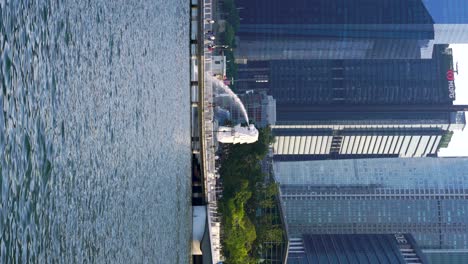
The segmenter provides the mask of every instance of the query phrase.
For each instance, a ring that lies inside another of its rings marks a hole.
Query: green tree
[[[240,23],[239,11],[238,10],[236,7],[234,0],[224,0],[223,4],[224,8],[224,12],[226,13],[226,21],[232,25],[235,31],[237,31],[239,27]]]
[[[223,197],[220,202],[220,209],[222,216],[222,232],[223,254],[226,259],[226,263],[258,263],[258,250],[263,242],[281,240],[282,236],[282,230],[277,226],[271,224],[276,221],[273,215],[269,214],[263,214],[258,218],[255,212],[258,210],[271,211],[270,209],[275,205],[275,197],[278,187],[274,184],[264,185],[265,175],[262,173],[260,163],[265,157],[268,152],[269,145],[273,142],[273,137],[269,128],[259,130],[259,141],[253,144],[231,145],[224,145],[220,172],[223,185]]]
[[[252,244],[256,239],[256,234],[254,225],[251,222],[246,216],[244,209],[245,204],[250,198],[252,194],[248,189],[248,182],[244,181],[241,185],[240,189],[235,196],[227,201],[227,209],[223,212],[225,216],[225,221],[223,221],[224,227],[224,233],[223,248],[226,259],[226,263],[250,263],[254,260],[250,257],[249,252],[252,248]]]
[[[283,234],[283,231],[278,227],[274,227],[272,228],[266,229],[264,233],[262,233],[263,239],[264,241],[273,242],[281,242]]]

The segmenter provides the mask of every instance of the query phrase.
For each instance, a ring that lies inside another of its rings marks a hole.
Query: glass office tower
[[[272,128],[276,138],[275,149],[275,160],[296,160],[389,157],[422,157],[436,155],[438,149],[449,141],[453,130],[464,129],[464,112],[468,106],[454,106],[455,90],[453,54],[447,43],[468,43],[468,1],[462,0],[300,0],[282,1],[260,0],[236,0],[242,22],[238,32],[239,37],[237,58],[246,58],[247,64],[239,65],[238,78],[235,82],[237,91],[262,90],[273,96],[277,104],[276,125]]]
[[[420,0],[381,0],[377,1],[363,0],[344,1],[340,0],[308,0],[274,1],[262,0],[258,1],[242,0],[236,0],[237,5],[240,10],[241,24],[238,34],[240,40],[237,51],[237,57],[252,60],[307,59],[360,59],[383,58],[419,58],[422,45],[426,44],[425,40],[434,39],[433,20]]]
[[[241,24],[237,34],[239,38],[236,57],[250,61],[296,59],[342,59],[423,58],[432,55],[432,45],[437,44],[466,43],[468,39],[468,30],[468,2],[464,0],[377,0],[292,0],[288,1],[268,0],[236,0],[241,20]]]
[[[238,73],[239,77],[236,83],[236,91],[257,90],[265,89],[277,100],[279,113],[287,111],[289,106],[308,105],[321,105],[394,104],[451,104],[455,98],[455,84],[449,88],[447,77],[447,72],[454,70],[452,50],[446,45],[437,45],[430,60],[414,59],[397,60],[393,59],[369,60],[356,59],[350,60],[274,60],[266,62],[255,62],[245,65],[239,65]]]
[[[296,238],[306,233],[317,234],[352,234],[411,233],[419,246],[431,259],[446,260],[452,258],[468,261],[468,249],[468,158],[420,158],[418,159],[371,159],[297,162],[275,162],[274,167],[275,177],[280,185],[280,197],[289,237]]]
[[[453,131],[463,129],[465,125],[464,112],[468,107],[452,105],[455,98],[455,83],[451,77],[454,72],[452,51],[445,45],[436,45],[432,59],[392,60],[335,60],[269,61],[271,76],[268,89],[277,101],[277,115],[276,124],[272,127],[275,138],[274,151],[276,160],[301,160],[380,157],[423,157],[436,155],[439,148],[445,146],[450,139]]]

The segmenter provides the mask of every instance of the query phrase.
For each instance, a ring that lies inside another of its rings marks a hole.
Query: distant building
[[[265,127],[269,125],[274,125],[276,121],[276,101],[273,97],[266,94],[266,92],[259,92],[250,91],[238,95],[240,99],[244,105],[247,111],[250,121],[256,124],[257,127]],[[234,123],[238,123],[245,122],[244,118],[237,103],[234,102],[230,97],[220,95],[215,100],[216,105],[230,112],[231,118]]]
[[[468,263],[468,158],[420,158],[416,159],[373,159],[291,162],[274,162],[275,179],[280,184],[280,199],[289,238],[299,238],[304,234],[383,234],[410,233],[432,263]]]
[[[226,75],[226,57],[224,56],[212,56],[211,72],[215,75],[220,79],[223,80]]]
[[[345,264],[349,263],[370,264],[425,264],[429,263],[410,234],[305,234],[298,238],[291,239],[289,243],[288,259],[287,264],[326,264],[341,263]]]

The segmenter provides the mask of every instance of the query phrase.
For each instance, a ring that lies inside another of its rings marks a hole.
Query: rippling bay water
[[[188,3],[184,0],[147,0],[137,1],[115,0],[0,0],[0,110],[0,200],[0,262],[71,263],[187,263],[189,259],[189,243],[191,228],[189,204],[190,168],[188,30]]]

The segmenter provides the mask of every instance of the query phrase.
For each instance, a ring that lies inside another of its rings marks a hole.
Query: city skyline
[[[451,66],[432,65],[437,71],[426,65],[437,56],[439,44],[468,43],[468,3],[458,0],[449,4],[435,0],[383,0],[375,3],[366,0],[346,1],[335,1],[315,0],[311,1],[295,0],[270,4],[265,0],[255,1],[237,0],[241,20],[238,33],[239,43],[236,52],[239,62],[239,79],[236,84],[239,91],[254,90],[265,90],[277,100],[277,125],[319,125],[319,120],[335,120],[372,119],[381,121],[381,117],[376,118],[377,112],[386,112],[387,108],[377,106],[382,104],[406,105],[411,104],[440,105],[439,112],[447,102],[440,100],[436,103],[436,92],[448,92],[451,99],[457,94],[457,105],[462,93],[457,93],[457,86],[463,89],[463,84],[458,85],[458,75],[453,83],[444,76],[455,67]],[[398,119],[422,109],[404,106],[398,114],[394,109],[390,115]],[[354,112],[354,108],[341,107],[355,104],[375,104],[367,111]],[[300,145],[281,152],[302,152],[304,141],[296,139],[293,144]],[[340,144],[340,138],[321,142],[321,145]],[[456,156],[461,152],[442,150],[441,155]],[[329,104],[333,110],[320,109],[320,104]],[[322,148],[318,154],[329,154]],[[446,108],[445,113],[457,110]],[[460,133],[455,133],[454,138],[460,138]],[[371,150],[359,154],[373,153]],[[400,156],[411,156],[404,153]],[[430,112],[426,109],[418,111]]]

